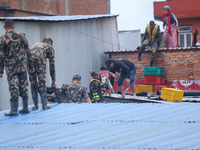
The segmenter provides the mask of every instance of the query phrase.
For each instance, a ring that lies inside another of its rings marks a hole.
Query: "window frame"
[[[186,25],[182,26],[179,26],[178,29],[178,43],[181,48],[180,41],[180,36],[183,35],[184,35],[184,47],[183,48],[189,47],[186,45],[188,44],[187,41],[187,35],[189,34],[191,37],[191,43],[188,45],[192,46],[192,26],[190,25],[184,26]],[[187,30],[181,30],[181,28],[190,28]]]

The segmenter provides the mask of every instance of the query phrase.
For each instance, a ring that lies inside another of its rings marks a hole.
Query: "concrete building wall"
[[[55,50],[56,81],[57,87],[61,87],[63,84],[70,83],[73,75],[76,74],[80,74],[82,77],[82,82],[81,84],[89,89],[89,85],[91,78],[90,71],[95,70],[99,71],[101,64],[105,62],[108,57],[104,55],[104,51],[112,50],[117,49],[119,45],[118,36],[118,32],[116,24],[116,17],[112,17],[108,18],[91,19],[83,20],[54,22],[48,21],[43,22],[29,21],[19,21],[15,20],[15,30],[20,32],[25,33],[28,40],[30,46],[37,42],[41,42],[43,38],[47,36],[53,38],[53,46]],[[0,92],[1,110],[8,109],[10,108],[9,100],[10,98],[7,80],[5,72],[4,77],[0,79]],[[49,67],[47,63],[47,86],[51,86],[51,79],[49,73]],[[1,35],[5,33],[3,27],[3,23],[1,20],[0,33]],[[32,100],[29,85],[29,104],[32,104]],[[20,107],[21,105],[21,97],[20,99]]]
[[[198,18],[185,18],[179,19],[179,25],[182,26],[192,26],[192,31],[194,31],[196,29],[198,33],[197,36],[197,42],[200,37],[200,17],[196,17]]]

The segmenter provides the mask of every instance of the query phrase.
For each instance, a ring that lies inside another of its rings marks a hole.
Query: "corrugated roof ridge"
[[[94,15],[82,15],[66,16],[37,16],[21,17],[0,17],[0,20],[4,20],[8,18],[10,19],[17,20],[31,20],[46,21],[62,21],[77,20],[89,19],[96,18],[110,17],[119,16],[116,14],[98,14]]]

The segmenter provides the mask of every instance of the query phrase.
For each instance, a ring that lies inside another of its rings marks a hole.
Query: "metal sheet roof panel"
[[[29,114],[21,114],[15,117],[5,117],[3,113],[6,111],[0,112],[0,148],[7,149],[30,149],[81,149],[126,149],[198,149],[200,145],[199,143],[200,137],[200,104],[196,103],[166,103],[162,104],[152,103],[144,103],[140,104],[134,103],[130,103],[124,104],[120,103],[98,104],[89,104],[54,104],[51,109],[44,111],[43,110],[33,111]]]
[[[0,17],[0,20],[4,20],[8,18],[10,19],[17,20],[28,20],[43,21],[66,21],[79,20],[90,19],[101,18],[112,17],[116,17],[119,15],[115,14],[100,14],[98,15],[82,15],[66,16],[38,16],[22,17]]]

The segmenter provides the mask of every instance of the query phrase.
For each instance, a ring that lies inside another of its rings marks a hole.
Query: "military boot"
[[[149,66],[150,67],[154,66],[153,65],[154,60],[151,60]]]
[[[51,107],[52,106],[47,106],[47,90],[45,89],[39,89],[40,97],[41,95],[41,100],[43,108],[43,110],[50,109]]]
[[[36,89],[37,88],[31,88],[32,97],[34,105],[35,106],[31,108],[34,110],[38,110],[38,93]]]
[[[138,61],[141,61],[141,53],[139,51],[138,57]]]
[[[30,113],[29,109],[28,108],[28,96],[24,97],[22,99],[23,105],[23,107],[20,111],[19,109],[19,113]]]
[[[18,111],[18,99],[10,99],[11,109],[9,113],[4,113],[5,116],[17,116],[18,114],[17,109]]]

